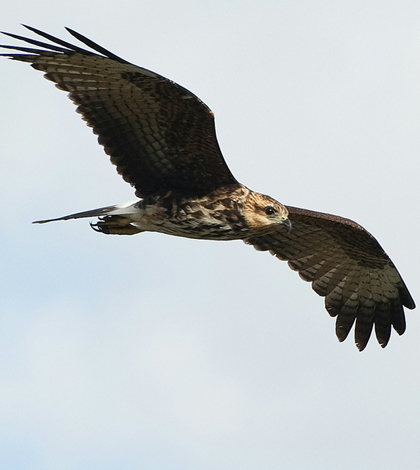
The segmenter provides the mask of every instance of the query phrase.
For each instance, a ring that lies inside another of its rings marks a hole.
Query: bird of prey
[[[47,43],[9,33],[3,33],[37,47],[1,46],[13,51],[2,55],[18,61],[27,62],[40,71],[60,89],[68,92],[82,117],[98,136],[98,140],[123,178],[134,187],[138,201],[73,214],[54,219],[37,221],[37,223],[88,217],[98,217],[97,223],[90,223],[96,231],[107,234],[130,235],[146,231],[151,231],[190,238],[213,240],[241,240],[261,251],[268,251],[281,260],[286,260],[291,268],[299,272],[301,278],[312,283],[314,291],[324,297],[326,310],[336,319],[336,333],[339,340],[343,341],[355,323],[355,342],[360,351],[365,348],[374,326],[377,339],[383,348],[388,344],[392,326],[401,336],[406,328],[404,308],[415,309],[414,301],[396,268],[374,237],[358,224],[346,218],[283,205],[271,197],[252,191],[235,179],[224,160],[216,138],[213,113],[199,98],[183,87],[149,70],[133,65],[71,29],[66,30],[89,49],[74,45],[31,27],[25,27],[52,43]]]

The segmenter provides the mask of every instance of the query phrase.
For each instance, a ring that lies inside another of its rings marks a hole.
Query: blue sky
[[[132,237],[109,237],[93,232],[85,220],[35,226],[30,221],[132,200],[134,191],[120,178],[66,96],[27,65],[1,59],[0,122],[1,259],[0,334],[0,468],[23,469],[233,469],[418,469],[420,426],[419,312],[407,311],[407,332],[400,338],[395,333],[384,351],[373,341],[359,354],[351,339],[340,345],[334,335],[334,322],[324,309],[322,300],[284,264],[239,242],[214,242],[187,240],[156,234],[142,234]],[[72,2],[71,6],[43,0],[34,4],[17,0],[3,12],[1,30],[26,35],[22,22],[69,40],[63,26],[69,26],[130,61],[169,77],[198,95],[215,113],[219,144],[232,171],[241,182],[284,203],[341,215],[356,220],[373,233],[398,267],[415,300],[420,303],[417,205],[419,200],[420,108],[420,3],[413,1],[166,1]]]

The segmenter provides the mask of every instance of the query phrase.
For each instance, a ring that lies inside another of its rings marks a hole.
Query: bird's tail
[[[31,223],[38,224],[42,224],[55,221],[74,219],[83,218],[102,217],[112,215],[127,215],[130,211],[130,206],[134,206],[137,201],[117,205],[109,206],[87,211],[80,212],[56,218],[42,220],[38,220]]]
[[[118,205],[115,205],[72,214],[61,217],[51,219],[39,220],[32,222],[35,224],[42,224],[55,221],[74,219],[99,217],[100,221],[95,224],[91,223],[92,228],[97,231],[108,234],[133,234],[143,231],[131,224],[134,220],[130,215],[139,211],[135,208],[138,201]]]

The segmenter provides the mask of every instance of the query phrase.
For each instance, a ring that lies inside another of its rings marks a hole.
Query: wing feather
[[[405,332],[404,306],[410,309],[415,307],[413,299],[393,263],[375,239],[362,227],[353,221],[339,217],[292,207],[288,207],[292,230],[288,232],[279,227],[269,234],[249,238],[244,241],[262,251],[269,251],[279,259],[288,261],[289,266],[298,272],[303,279],[312,283],[313,290],[325,298],[325,306],[330,315],[336,317],[336,333],[339,340],[344,341],[355,323],[355,341],[360,350],[365,349],[374,325],[377,340],[384,348],[388,342],[392,326],[400,335]]]
[[[202,195],[226,185],[238,184],[224,161],[217,141],[213,114],[209,108],[191,92],[171,81],[153,72],[129,63],[80,34],[68,29],[71,34],[96,52],[86,50],[33,28],[27,28],[55,44],[50,44],[7,33],[12,37],[43,49],[14,48],[26,54],[6,53],[12,59],[30,63],[35,69],[43,71],[47,79],[53,81],[59,89],[69,92],[69,97],[78,106],[77,110],[97,135],[99,141],[124,179],[136,188],[136,196],[143,197],[158,191],[168,190],[181,191],[185,195]]]

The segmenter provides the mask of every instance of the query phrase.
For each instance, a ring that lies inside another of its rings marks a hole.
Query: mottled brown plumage
[[[413,309],[415,305],[398,271],[375,239],[357,223],[340,217],[286,206],[267,196],[254,192],[237,182],[224,161],[216,137],[213,112],[188,90],[157,74],[129,63],[76,32],[68,29],[71,34],[95,52],[78,47],[33,28],[27,28],[54,43],[49,44],[11,34],[5,34],[38,47],[1,46],[21,52],[4,54],[12,59],[29,63],[69,94],[83,118],[98,136],[99,141],[124,179],[136,188],[136,196],[142,199],[133,203],[107,207],[42,221],[38,223],[84,217],[99,217],[93,228],[101,233],[130,235],[144,231],[155,231],[182,237],[216,240],[240,239],[262,251],[269,251],[278,258],[284,260],[325,299],[325,306],[330,315],[337,317],[336,332],[339,340],[343,341],[355,323],[355,341],[360,350],[364,350],[374,325],[377,339],[383,348],[388,343],[392,326],[401,335],[405,330],[404,306]]]

